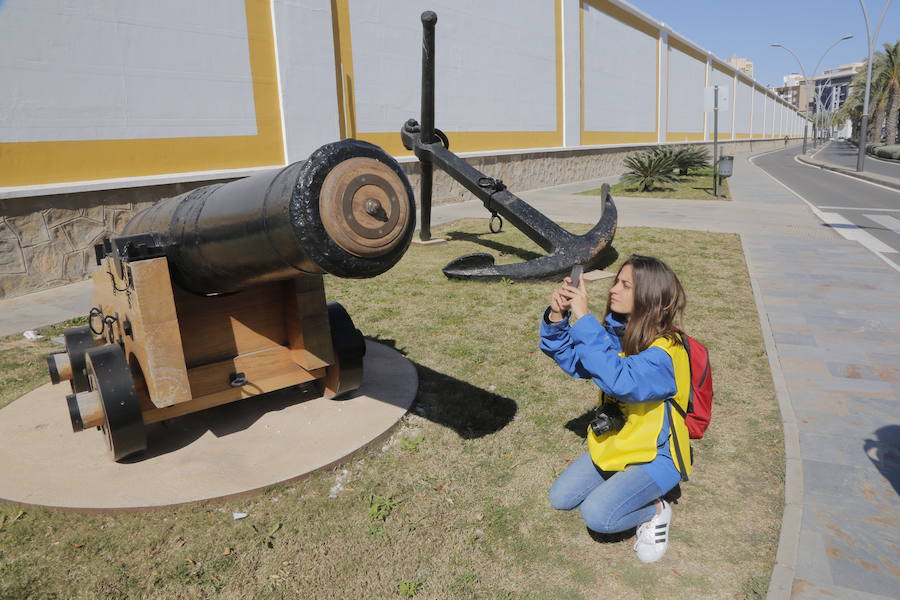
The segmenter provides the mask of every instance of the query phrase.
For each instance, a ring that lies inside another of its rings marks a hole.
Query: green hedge
[[[875,147],[872,152],[878,157],[896,160],[900,160],[900,144],[896,144],[892,145],[886,145]]]

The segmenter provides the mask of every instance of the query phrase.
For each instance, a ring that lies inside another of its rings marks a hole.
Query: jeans
[[[615,533],[625,531],[651,519],[656,511],[654,501],[664,494],[658,485],[637,465],[631,466],[620,472],[606,472],[595,466],[589,454],[585,453],[566,468],[552,485],[549,494],[551,506],[559,510],[571,510],[578,507],[588,528],[599,533]]]

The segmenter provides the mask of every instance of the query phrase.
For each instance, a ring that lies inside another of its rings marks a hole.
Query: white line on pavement
[[[826,145],[821,148],[814,153],[810,156],[810,159],[814,159],[816,155],[824,150],[828,145],[827,143]]]
[[[869,211],[896,212],[900,212],[900,209],[883,208],[879,208],[871,207],[867,208],[844,206],[819,206],[820,209],[839,210]]]
[[[877,244],[881,244],[887,248],[887,252],[897,255],[897,251],[884,244],[877,239],[863,231],[836,213],[825,213],[818,209],[810,202],[783,182],[767,171],[755,164],[754,157],[750,157],[749,162],[758,168],[768,176],[805,203],[816,216],[826,224],[831,225],[829,222],[829,216],[842,220],[846,223],[856,228],[855,230],[870,237]],[[900,273],[900,265],[885,256],[883,251],[876,250],[860,241],[859,237],[851,237],[847,235],[847,228],[837,227],[831,227],[848,240],[858,241],[896,271]],[[802,162],[796,161],[802,165]]]
[[[900,219],[898,219],[889,215],[877,214],[864,214],[863,216],[881,225],[887,229],[896,233],[900,233]]]
[[[892,252],[898,251],[864,230],[841,215],[837,213],[832,213],[820,212],[819,214],[825,224],[832,228],[845,238],[849,240],[857,241],[870,250],[877,253]]]

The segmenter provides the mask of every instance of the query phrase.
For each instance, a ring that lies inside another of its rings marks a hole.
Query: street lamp
[[[884,7],[874,35],[870,35],[870,23],[867,11],[863,0],[858,0],[862,9],[866,27],[868,53],[866,83],[865,87],[863,111],[861,121],[857,165],[856,172],[861,172],[864,167],[864,162],[866,151],[868,120],[868,106],[869,100],[872,69],[872,61],[873,47],[880,31],[880,29],[892,0],[887,0]]]
[[[770,46],[783,48],[791,54],[795,59],[800,67],[807,89],[810,84],[803,66],[798,56],[789,48],[780,43],[771,43]],[[848,34],[843,36],[826,49],[817,63],[813,71],[813,77],[817,71],[820,65],[825,56],[833,47],[842,41],[850,39],[855,36]],[[804,140],[802,152],[805,154],[807,149],[807,140],[808,122],[804,124]],[[814,122],[814,139],[816,135],[816,126]]]

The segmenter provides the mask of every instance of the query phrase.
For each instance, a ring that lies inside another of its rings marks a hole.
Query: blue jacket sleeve
[[[674,370],[670,356],[662,348],[652,347],[635,355],[623,357],[619,355],[609,333],[601,325],[593,314],[587,314],[570,327],[567,323],[553,324],[547,322],[546,315],[541,324],[541,350],[556,361],[563,371],[572,376],[582,378],[591,378],[601,390],[622,401],[629,402],[657,401],[672,397],[676,392]]]

